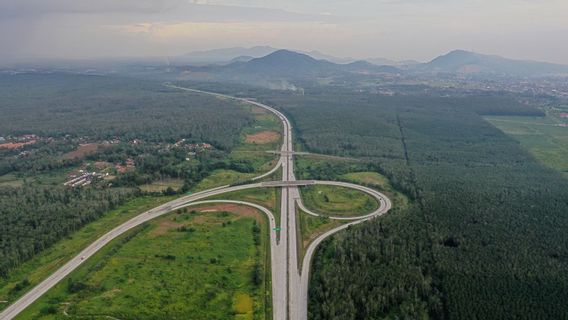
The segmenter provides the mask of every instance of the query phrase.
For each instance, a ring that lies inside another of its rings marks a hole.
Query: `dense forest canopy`
[[[237,142],[238,133],[243,126],[252,122],[252,116],[241,108],[236,108],[234,103],[227,102],[202,95],[192,94],[163,86],[159,83],[120,78],[55,74],[45,75],[24,74],[14,76],[0,75],[0,94],[2,98],[0,109],[3,115],[0,119],[0,135],[13,135],[34,133],[43,136],[54,136],[65,135],[86,136],[93,139],[110,139],[117,137],[128,140],[137,139],[159,142],[174,142],[180,139],[206,140],[221,149],[229,149]]]
[[[312,319],[375,319],[389,316],[417,318],[421,315],[445,319],[561,319],[568,315],[565,302],[568,298],[568,241],[565,232],[568,228],[568,182],[553,171],[540,165],[514,141],[482,119],[479,115],[494,110],[515,114],[517,103],[500,98],[449,98],[426,96],[396,96],[392,97],[328,92],[324,94],[300,96],[266,95],[263,100],[283,108],[291,117],[303,143],[310,151],[365,158],[374,163],[395,185],[413,198],[413,206],[406,211],[395,210],[383,218],[354,228],[326,242],[318,252],[314,263],[310,289],[310,314]]]

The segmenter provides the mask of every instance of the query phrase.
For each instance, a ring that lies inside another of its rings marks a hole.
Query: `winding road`
[[[297,181],[294,174],[293,148],[291,123],[281,112],[267,105],[251,100],[215,93],[170,85],[171,88],[229,99],[257,106],[273,113],[281,120],[283,127],[283,143],[279,153],[280,157],[273,169],[266,173],[252,179],[253,183],[235,186],[223,186],[182,197],[145,212],[135,217],[110,231],[94,242],[56,271],[0,313],[0,320],[12,319],[39,298],[107,244],[124,233],[148,221],[182,207],[211,203],[231,203],[253,207],[266,214],[269,220],[270,230],[273,315],[273,320],[307,320],[307,311],[309,272],[312,257],[318,245],[326,238],[353,225],[361,223],[385,214],[391,207],[391,201],[384,194],[366,187],[350,183],[333,181]],[[345,220],[344,224],[317,237],[307,249],[300,268],[299,264],[296,213],[298,207],[310,215],[319,216],[323,214],[310,211],[303,205],[298,187],[307,184],[331,185],[355,189],[367,193],[376,199],[380,205],[378,209],[366,215],[358,217],[341,217],[329,216],[330,219]],[[280,235],[272,231],[277,224],[271,210],[253,203],[233,200],[204,200],[210,197],[240,190],[267,187],[277,187],[282,188],[281,200]],[[271,175],[282,168],[282,181],[255,182]]]

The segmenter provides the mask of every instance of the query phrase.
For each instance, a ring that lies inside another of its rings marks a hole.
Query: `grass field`
[[[269,281],[266,276],[269,267],[266,262],[268,243],[266,233],[267,223],[262,214],[252,210],[242,210],[238,215],[224,211],[212,212],[211,207],[191,208],[185,213],[173,213],[157,219],[115,241],[78,269],[67,279],[52,290],[21,315],[20,319],[68,319],[91,318],[100,319],[112,317],[122,319],[267,319],[271,316],[269,307],[266,303],[269,299]]]
[[[142,212],[150,209],[173,199],[173,197],[152,197],[148,196],[135,199],[115,210],[109,212],[96,221],[91,223],[73,234],[72,236],[60,241],[50,248],[26,262],[9,274],[8,278],[0,278],[0,301],[7,301],[9,302],[0,304],[0,309],[2,309],[32,287],[38,283],[95,240],[118,225]]]
[[[547,117],[509,117],[499,116],[485,117],[485,119],[518,141],[526,149],[540,162],[545,165],[561,172],[568,178],[568,128],[560,125],[568,123],[568,119],[558,117],[559,111],[555,110],[547,110]],[[568,110],[563,111],[568,113]]]
[[[394,206],[403,209],[407,208],[409,204],[409,200],[407,196],[401,193],[394,189],[387,178],[376,172],[354,172],[352,173],[348,173],[340,176],[341,179],[349,182],[363,185],[374,188],[384,193],[390,198]]]
[[[44,185],[61,185],[68,180],[67,175],[71,172],[78,169],[77,167],[70,167],[72,168],[67,168],[55,170],[50,171],[45,173],[37,174],[33,176],[28,176],[22,177],[13,173],[7,174],[0,177],[0,187],[4,186],[13,187],[19,187],[23,185],[25,181],[32,182]]]
[[[258,175],[256,174],[241,173],[231,170],[218,169],[213,172],[213,173],[204,179],[193,188],[192,187],[192,191],[196,192],[204,190],[221,186],[233,184],[238,182],[245,181]]]
[[[376,200],[369,195],[360,191],[342,187],[322,185],[316,185],[314,186],[306,186],[300,188],[303,202],[307,208],[317,213],[333,215],[350,216],[357,216],[372,212],[378,208],[378,204]]]
[[[0,187],[19,187],[23,185],[24,184],[24,180],[18,177],[15,174],[11,173],[4,175],[0,176]]]
[[[170,187],[174,190],[176,191],[180,189],[183,185],[183,180],[181,179],[175,179],[167,178],[169,179],[165,179],[153,182],[153,183],[140,186],[140,189],[144,192],[158,193],[162,192],[166,190]]]
[[[254,189],[244,190],[228,193],[210,198],[210,199],[229,200],[238,200],[245,201],[257,204],[262,206],[270,210],[274,214],[276,226],[280,226],[280,212],[281,190],[278,188],[260,188],[258,189]],[[277,233],[280,231],[276,231]]]

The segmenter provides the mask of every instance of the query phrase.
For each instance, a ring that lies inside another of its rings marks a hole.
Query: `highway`
[[[231,203],[253,207],[265,213],[269,219],[270,229],[273,316],[273,320],[307,320],[307,297],[311,259],[318,245],[326,238],[352,225],[364,222],[384,214],[391,208],[391,202],[385,195],[372,189],[354,184],[334,181],[297,181],[294,174],[294,156],[291,123],[282,113],[271,107],[255,101],[209,92],[169,85],[169,87],[196,93],[205,94],[250,104],[263,108],[273,113],[281,120],[283,128],[283,142],[276,165],[271,171],[250,180],[256,181],[269,176],[280,168],[282,169],[282,181],[258,182],[235,186],[222,186],[179,198],[140,214],[110,231],[95,241],[60,268],[0,313],[0,320],[12,319],[20,313],[111,241],[126,232],[144,223],[182,207],[210,203]],[[332,185],[356,189],[373,196],[380,204],[379,208],[373,212],[359,217],[330,217],[331,219],[351,221],[321,235],[312,242],[306,251],[301,268],[299,266],[296,212],[297,206],[311,215],[319,216],[324,214],[316,213],[306,209],[302,202],[298,187],[311,184]],[[266,208],[249,202],[230,200],[203,200],[210,197],[236,191],[255,188],[267,188],[270,187],[282,187],[280,224],[281,230],[279,236],[271,230],[277,225],[273,214]]]

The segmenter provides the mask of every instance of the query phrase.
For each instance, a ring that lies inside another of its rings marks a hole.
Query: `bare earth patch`
[[[93,153],[96,152],[99,147],[102,147],[102,145],[94,143],[91,143],[87,144],[80,144],[78,148],[75,150],[67,153],[62,156],[63,159],[70,159],[83,158],[88,155]]]
[[[248,217],[258,217],[260,216],[256,209],[248,206],[233,204],[216,204],[214,205],[208,205],[199,207],[197,211],[205,213],[208,212],[229,212],[237,214],[241,216]]]
[[[8,143],[0,144],[0,148],[9,149],[17,149],[22,147],[26,145],[35,144],[36,142],[36,140],[32,140],[32,141],[17,143]]]
[[[264,131],[255,134],[247,135],[245,141],[246,142],[248,143],[265,144],[277,141],[281,135],[277,132],[273,131]]]
[[[180,224],[170,220],[164,220],[159,223],[158,227],[151,231],[150,236],[155,237],[157,237],[166,234],[169,230],[174,229],[176,229],[184,225]]]

